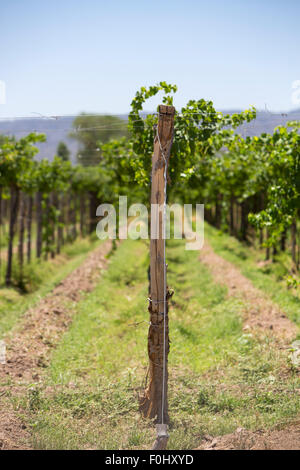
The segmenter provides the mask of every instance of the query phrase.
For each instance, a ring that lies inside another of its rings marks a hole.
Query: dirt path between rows
[[[244,329],[248,329],[271,334],[280,340],[289,343],[294,339],[297,334],[298,328],[292,321],[288,319],[284,312],[276,305],[261,291],[253,286],[252,282],[244,276],[242,274],[239,269],[232,264],[215,253],[206,239],[204,245],[200,253],[200,260],[208,267],[216,282],[225,285],[228,289],[228,295],[240,298],[245,302],[244,323]]]
[[[253,286],[252,282],[248,279],[232,264],[215,253],[206,239],[204,245],[200,253],[200,261],[208,267],[216,282],[225,285],[228,289],[228,295],[240,298],[245,302],[244,321],[244,330],[248,330],[256,334],[271,335],[277,338],[280,345],[288,345],[296,336],[298,329],[296,325],[288,319],[284,312],[276,305],[261,291]],[[266,431],[257,431],[253,432],[239,427],[234,433],[214,438],[209,436],[204,439],[197,450],[264,450],[268,449],[277,450],[300,450],[300,421],[295,416],[296,420],[292,424],[281,429]]]
[[[106,255],[111,251],[111,241],[108,240],[95,249],[78,268],[69,275],[32,309],[28,310],[17,329],[5,338],[6,346],[6,365],[0,364],[0,449],[30,449],[30,434],[26,427],[13,409],[11,404],[13,395],[17,397],[21,395],[26,385],[39,382],[41,371],[47,366],[52,349],[57,345],[62,335],[66,331],[72,320],[72,303],[80,300],[81,294],[91,291],[100,277],[103,270],[107,267],[108,262]],[[9,401],[5,398],[9,396]]]
[[[300,420],[291,425],[281,429],[263,432],[259,431],[252,432],[242,428],[238,428],[234,433],[215,438],[208,436],[202,444],[197,450],[300,450]]]

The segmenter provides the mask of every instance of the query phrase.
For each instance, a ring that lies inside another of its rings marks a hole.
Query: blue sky
[[[293,81],[300,80],[300,4],[299,0],[205,0],[159,0],[123,0],[81,0],[40,1],[34,0],[0,0],[0,79],[6,83],[6,104],[0,104],[0,117],[29,115],[33,112],[44,114],[74,114],[81,111],[119,113],[128,112],[132,96],[140,86],[154,84],[162,79],[177,84],[179,88],[174,105],[180,107],[189,99],[212,99],[217,109],[244,108],[254,105],[261,109],[267,104],[269,110],[288,110],[294,107],[291,98]],[[147,104],[147,109],[153,109],[157,102],[153,100]]]

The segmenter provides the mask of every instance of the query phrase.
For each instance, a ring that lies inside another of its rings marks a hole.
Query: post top
[[[175,114],[175,107],[173,106],[164,105],[160,105],[159,108],[159,112],[160,114],[173,115]]]

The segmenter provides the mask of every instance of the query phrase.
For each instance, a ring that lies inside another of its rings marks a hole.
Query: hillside
[[[76,162],[76,154],[79,148],[77,141],[69,136],[74,118],[73,116],[68,116],[57,119],[33,118],[29,118],[9,120],[0,120],[0,134],[11,134],[19,138],[33,131],[47,134],[47,142],[39,144],[40,152],[37,157],[39,160],[45,158],[52,160],[57,148],[59,141],[64,141],[70,149],[72,162]],[[240,129],[242,136],[250,136],[259,135],[264,132],[271,133],[276,126],[284,124],[290,120],[300,120],[300,109],[291,111],[287,114],[283,113],[258,112],[256,120],[248,124],[243,125]],[[224,113],[241,112],[238,110],[223,110]],[[126,120],[127,115],[119,115],[119,117]]]

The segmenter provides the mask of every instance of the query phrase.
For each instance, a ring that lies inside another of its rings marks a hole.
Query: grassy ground
[[[25,293],[14,287],[8,288],[4,287],[0,287],[0,338],[8,331],[10,330],[26,310],[32,306],[50,291],[65,277],[74,269],[80,265],[91,250],[95,247],[99,240],[95,238],[94,240],[86,239],[78,239],[74,244],[63,247],[62,253],[53,260],[43,261],[34,260],[30,265],[24,265],[24,281],[29,292]],[[1,278],[3,282],[4,276],[5,266],[2,265]]]
[[[31,386],[15,405],[33,432],[33,446],[38,449],[71,449],[82,448],[119,449],[150,448],[154,438],[153,423],[142,419],[138,413],[137,396],[144,385],[147,367],[147,285],[148,247],[147,242],[126,240],[111,257],[111,264],[94,291],[73,307],[77,314],[70,328],[53,354],[50,367],[46,371],[42,382]],[[189,449],[197,446],[205,434],[218,435],[231,432],[240,426],[251,429],[266,428],[285,423],[297,415],[300,409],[299,396],[295,391],[298,385],[295,372],[289,361],[287,351],[280,350],[270,338],[257,338],[243,332],[241,319],[244,307],[242,302],[226,296],[226,289],[214,283],[207,269],[198,260],[197,252],[185,251],[183,241],[173,240],[168,242],[168,284],[176,290],[170,311],[170,326],[171,348],[169,359],[170,379],[169,405],[171,419],[169,449]]]
[[[287,277],[290,267],[290,257],[281,254],[277,255],[275,263],[264,263],[265,254],[263,250],[254,249],[223,233],[206,223],[205,228],[205,233],[209,240],[215,252],[234,264],[239,268],[244,276],[249,278],[253,283],[257,287],[268,294],[272,300],[278,304],[284,310],[291,320],[300,325],[300,289],[287,289],[286,275]]]

